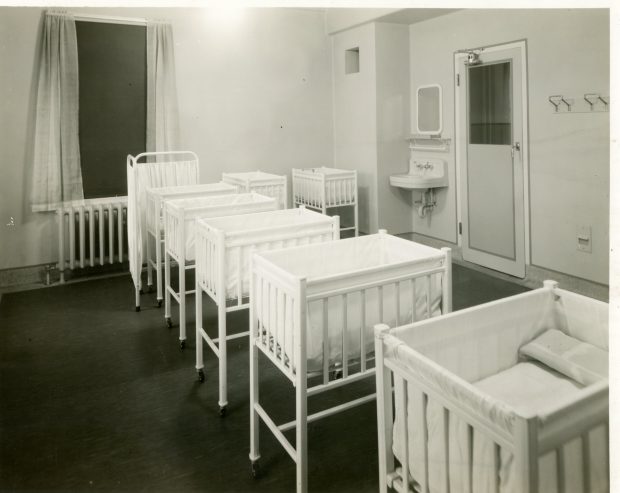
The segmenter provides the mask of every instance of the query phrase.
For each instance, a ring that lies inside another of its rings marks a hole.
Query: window
[[[79,73],[79,137],[84,198],[106,197],[127,194],[126,171],[126,154],[137,154],[146,150],[146,26],[80,21],[76,21]]]
[[[345,51],[345,74],[357,73],[360,71],[359,64],[359,47],[349,49]]]

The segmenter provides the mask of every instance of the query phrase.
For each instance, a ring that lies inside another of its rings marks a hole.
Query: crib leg
[[[199,285],[197,278],[196,280],[195,309],[195,316],[196,322],[195,322],[196,356],[196,369],[198,373],[198,378],[201,383],[204,382],[204,373],[203,342],[202,335],[200,331],[202,327],[202,290]]]
[[[140,312],[140,292],[139,287],[136,287],[135,290],[135,310],[136,312]]]
[[[251,462],[251,473],[254,479],[258,479],[260,476],[260,465],[258,460]]]
[[[149,293],[152,285],[152,268],[151,261],[152,259],[151,248],[150,233],[147,232],[146,239],[146,248],[147,270],[147,285],[149,289]]]
[[[161,303],[163,298],[162,293],[162,269],[161,265],[162,261],[161,255],[162,245],[163,245],[160,239],[161,238],[157,238],[156,245],[157,245],[156,250],[156,262],[157,284],[157,295],[158,307],[161,307]]]
[[[180,348],[182,351],[185,347],[186,335],[186,315],[185,311],[186,307],[185,290],[186,292],[185,283],[185,263],[184,258],[179,258],[179,315],[180,337],[179,336],[180,344]]]
[[[220,300],[218,303],[218,334],[219,342],[218,346],[219,350],[219,398],[220,414],[222,417],[225,415],[227,403],[227,352],[226,329],[226,307],[225,300]]]
[[[170,291],[170,259],[168,253],[164,251],[165,282],[165,318],[167,323],[171,321],[170,310],[171,298]],[[167,326],[170,328],[171,324]]]
[[[392,418],[393,414],[392,403],[392,383],[391,372],[388,368],[384,366],[383,340],[380,336],[381,332],[387,329],[387,326],[379,326],[375,327],[376,386],[377,392],[376,401],[377,407],[379,474],[379,489],[380,493],[387,493],[388,489],[387,478],[387,474],[393,472],[394,468],[394,461],[392,449]]]
[[[254,343],[252,331],[250,334],[250,348],[249,352],[250,364],[250,452],[249,456],[253,465],[257,462],[260,457],[259,446],[259,417],[255,407],[259,401],[259,384],[258,361],[258,349]],[[253,325],[250,325],[251,332]],[[252,320],[252,316],[249,318]]]
[[[297,378],[296,397],[296,486],[297,493],[306,493],[308,489],[307,444],[307,400],[305,371],[304,378]],[[299,385],[300,381],[304,383]]]

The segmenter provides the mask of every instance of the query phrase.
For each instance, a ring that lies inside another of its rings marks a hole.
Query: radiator
[[[101,266],[106,264],[121,263],[127,258],[127,196],[90,199],[63,203],[56,211],[58,218],[58,266],[60,273],[60,281],[65,282],[65,269],[73,270],[79,268]]]

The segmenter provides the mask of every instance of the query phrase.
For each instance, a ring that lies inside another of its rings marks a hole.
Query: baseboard
[[[526,265],[526,275],[525,279],[518,278],[463,260],[462,251],[461,247],[456,244],[419,234],[415,233],[405,233],[398,236],[436,248],[447,247],[452,248],[452,258],[454,263],[501,279],[533,289],[541,287],[544,280],[550,279],[558,282],[561,288],[587,296],[596,299],[607,302],[609,301],[609,286],[597,283],[563,273],[544,268],[539,266],[531,265]]]
[[[0,293],[4,293],[36,289],[61,285],[60,278],[60,272],[55,264],[44,264],[40,265],[17,268],[0,270]],[[127,274],[129,270],[128,262],[107,264],[101,266],[79,268],[71,270],[67,269],[64,271],[65,277],[65,282],[76,282]]]

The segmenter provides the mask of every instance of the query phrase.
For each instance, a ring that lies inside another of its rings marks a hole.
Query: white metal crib
[[[160,307],[163,299],[162,278],[162,250],[164,246],[163,209],[163,203],[167,200],[217,195],[237,194],[237,187],[221,182],[216,183],[152,188],[147,189],[146,197],[147,203],[146,214],[148,238],[146,243],[147,273],[148,284],[150,287],[152,280],[152,270],[155,270],[157,278],[157,297],[158,305]],[[155,258],[153,258],[153,250],[155,250]]]
[[[608,423],[609,383],[607,375],[608,341],[608,307],[605,303],[559,289],[554,281],[545,281],[543,288],[416,323],[392,328],[382,325],[376,327],[377,386],[380,492],[386,492],[390,487],[399,492],[507,493],[561,493],[566,492],[601,493],[609,491]]]
[[[250,253],[339,239],[339,220],[337,216],[331,218],[303,208],[290,209],[212,219],[196,220],[196,367],[200,382],[204,381],[203,338],[219,359],[219,398],[220,414],[225,415],[227,403],[227,354],[226,341],[246,335],[248,331],[228,335],[226,327],[226,313],[249,307]],[[218,304],[218,336],[212,339],[202,327],[202,291]]]
[[[321,211],[325,215],[329,209],[344,207],[349,207],[353,209],[354,217],[354,226],[341,226],[341,231],[354,231],[356,237],[359,233],[358,218],[358,204],[357,171],[325,167],[316,167],[318,168],[298,169],[292,169],[293,199],[295,206],[302,205]]]
[[[311,415],[306,414],[308,397],[374,376],[374,364],[372,328],[377,320],[415,320],[449,312],[451,308],[451,257],[449,249],[438,250],[389,235],[384,230],[375,235],[254,254],[252,260],[250,287],[250,401],[251,405],[250,458],[255,471],[259,457],[259,417],[264,422],[296,463],[298,493],[307,491],[307,423],[373,400],[374,393]],[[296,420],[280,425],[276,424],[259,402],[258,354],[264,354],[291,382],[295,389],[296,403]],[[284,431],[296,429],[295,447],[285,438]]]
[[[135,288],[135,310],[140,312],[140,294],[142,290],[142,270],[148,235],[147,231],[146,210],[146,192],[148,188],[170,186],[193,185],[198,183],[199,175],[198,156],[192,151],[170,151],[168,152],[145,152],[135,156],[127,155],[127,185],[128,189],[127,210],[127,221],[129,260],[130,271]],[[152,286],[151,272],[149,268],[147,283]]]
[[[164,224],[165,246],[164,253],[165,275],[165,318],[168,328],[172,327],[171,312],[171,296],[179,305],[180,348],[184,349],[186,342],[186,295],[195,293],[194,290],[186,290],[186,271],[195,267],[194,259],[195,255],[195,223],[198,218],[211,218],[275,210],[277,206],[276,199],[251,192],[239,194],[221,195],[170,200],[164,203]],[[171,268],[171,260],[175,260],[178,266],[179,278],[179,292],[175,291],[171,284],[170,272]]]
[[[239,192],[255,192],[266,196],[276,198],[279,209],[286,209],[288,202],[288,195],[287,176],[268,173],[256,170],[258,171],[242,172],[222,173],[222,181],[238,187]]]

